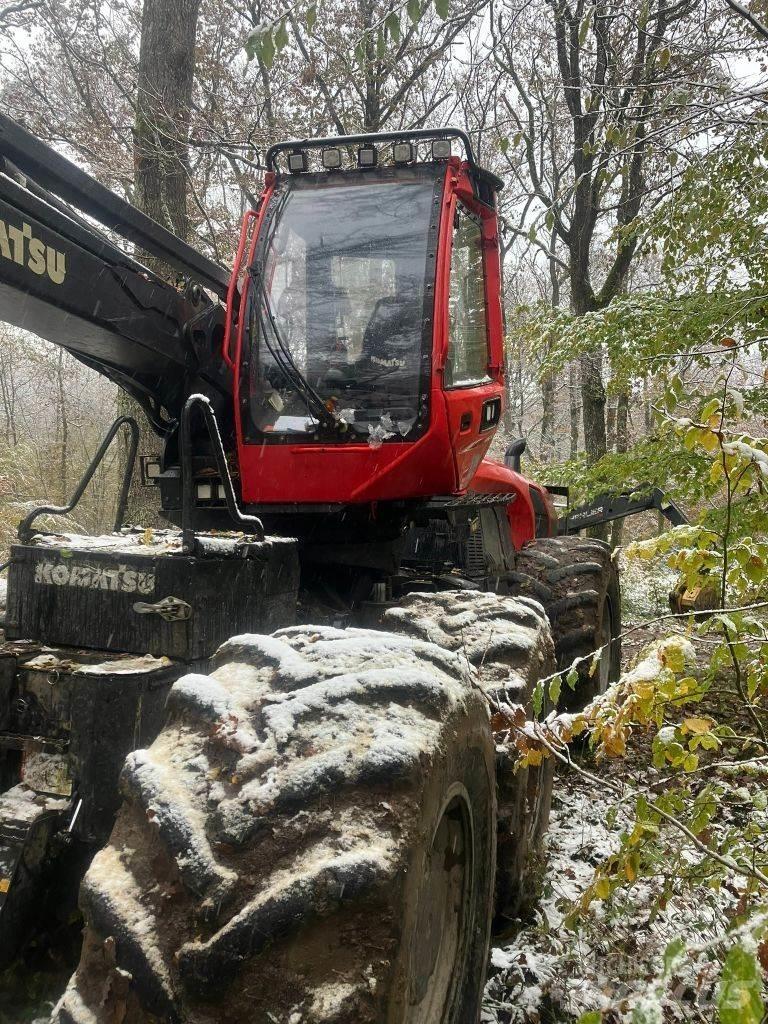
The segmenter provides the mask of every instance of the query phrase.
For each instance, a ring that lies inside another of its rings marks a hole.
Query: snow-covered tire
[[[587,655],[606,644],[606,648],[595,671],[591,673],[591,659],[578,665],[579,680],[574,690],[563,684],[561,702],[571,710],[581,708],[619,677],[621,666],[621,605],[618,573],[608,544],[598,540],[575,537],[538,539],[517,553],[515,572],[509,577],[514,592],[532,597],[541,602],[550,619],[559,669],[567,671],[576,659]]]
[[[440,646],[465,658],[477,671],[477,683],[493,705],[497,703],[520,704],[530,712],[536,683],[556,671],[553,643],[546,614],[538,601],[486,592],[446,591],[427,594],[412,594],[384,615],[384,627]],[[511,922],[527,912],[538,897],[543,840],[549,820],[555,762],[548,758],[538,768],[516,769],[514,753],[502,745],[497,752],[497,781],[498,817],[495,931],[506,932]]]
[[[188,675],[177,682],[170,693],[168,723],[152,746],[129,756],[121,780],[125,799],[108,846],[96,856],[80,890],[86,928],[80,964],[53,1016],[61,1024],[185,1022],[191,1024],[471,1024],[479,1019],[493,902],[496,815],[495,754],[487,701],[474,683],[463,658],[434,644],[378,631],[303,626],[264,636],[235,637],[219,650],[211,676]]]

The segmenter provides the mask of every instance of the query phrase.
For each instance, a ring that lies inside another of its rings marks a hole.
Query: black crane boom
[[[5,115],[0,114],[0,154],[40,186],[163,261],[191,280],[214,292],[220,299],[226,299],[230,276],[227,270],[209,259],[101,184],[80,168]]]
[[[4,115],[0,119],[0,318],[66,348],[80,360],[116,382],[142,404],[155,431],[165,435],[175,425],[188,394],[200,391],[209,395],[217,408],[229,405],[231,394],[230,376],[219,356],[226,309],[216,300],[226,295],[229,274],[106,188]],[[160,279],[85,218],[93,218],[188,275],[181,288]]]
[[[674,501],[666,496],[661,489],[645,484],[621,494],[602,494],[586,504],[570,510],[560,521],[559,532],[566,535],[577,533],[585,529],[632,516],[641,512],[656,510],[674,526],[686,525],[690,520]]]

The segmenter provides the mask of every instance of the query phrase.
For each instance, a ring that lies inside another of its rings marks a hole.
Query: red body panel
[[[448,173],[443,207],[447,214],[442,218],[436,288],[436,301],[441,315],[435,317],[435,359],[440,389],[447,411],[450,446],[456,463],[456,490],[460,492],[468,489],[489,447],[495,433],[494,429],[482,430],[481,415],[484,404],[493,399],[504,400],[503,373],[503,326],[500,296],[500,271],[496,212],[476,201],[466,173]],[[482,220],[486,312],[489,344],[489,374],[492,382],[465,387],[443,388],[443,374],[448,354],[449,334],[448,302],[450,276],[452,229],[454,214],[459,200]]]
[[[524,477],[496,460],[484,459],[472,481],[471,491],[482,493],[513,493],[517,495],[516,499],[507,506],[507,515],[509,520],[513,544],[517,549],[535,537],[535,510],[530,496],[529,483]]]
[[[503,337],[496,211],[476,200],[467,167],[454,156],[446,165],[435,268],[432,354],[429,427],[419,440],[407,443],[384,443],[378,449],[364,443],[308,443],[261,444],[245,443],[238,400],[235,409],[242,499],[248,504],[357,504],[457,494],[467,491],[513,493],[519,495],[508,511],[513,542],[517,548],[535,535],[535,516],[526,479],[501,464],[484,459],[494,435],[494,427],[483,429],[481,418],[484,405],[491,400],[503,401]],[[454,213],[458,202],[463,202],[482,223],[484,278],[489,347],[488,382],[449,389],[442,386],[449,341],[449,292]],[[268,173],[246,261],[251,263],[275,179]],[[240,395],[240,368],[245,317],[241,315],[235,326],[236,342],[234,354],[235,395]],[[241,281],[240,311],[246,308],[250,278],[236,269]],[[244,253],[247,221],[241,238],[240,257]],[[225,340],[225,360],[230,353],[230,337]]]
[[[261,217],[256,211],[248,210],[245,215],[241,229],[240,237],[234,266],[227,293],[227,307],[229,314],[226,319],[225,332],[223,337],[221,354],[224,362],[231,369],[235,369],[235,362],[232,357],[231,350],[233,329],[238,327],[232,314],[236,309],[239,313],[239,279],[243,269],[243,261],[248,247],[250,259],[252,252],[252,246],[247,245],[255,220],[256,226],[255,236]],[[266,204],[263,200],[261,208],[262,214]],[[234,302],[237,294],[238,303]],[[241,335],[238,334],[238,343]]]

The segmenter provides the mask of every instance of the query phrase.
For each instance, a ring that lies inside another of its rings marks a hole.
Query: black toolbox
[[[261,542],[239,535],[198,537],[198,554],[183,554],[178,531],[143,531],[126,529],[117,534],[93,538],[70,535],[40,535],[27,544],[11,546],[5,636],[10,640],[31,638],[46,644],[82,647],[84,638],[91,649],[163,656],[188,662],[209,658],[222,642],[237,634],[252,632],[267,633],[294,622],[299,579],[297,542],[289,538],[267,538]]]

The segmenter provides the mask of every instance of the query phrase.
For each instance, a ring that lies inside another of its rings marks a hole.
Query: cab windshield
[[[432,291],[426,289],[428,242],[434,211],[435,177],[380,181],[364,174],[338,184],[301,179],[289,181],[272,196],[253,265],[248,316],[250,348],[243,376],[252,435],[281,441],[299,435],[382,443],[416,438],[426,425],[431,331],[424,327],[430,321]],[[335,421],[338,430],[324,429]]]

